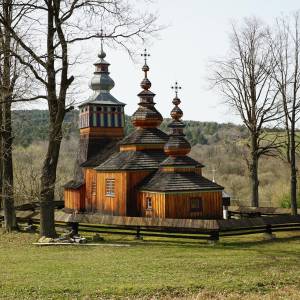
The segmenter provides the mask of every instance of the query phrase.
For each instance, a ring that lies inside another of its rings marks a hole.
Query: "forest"
[[[204,176],[217,182],[225,187],[226,192],[232,196],[232,205],[249,205],[250,201],[249,174],[244,156],[245,146],[242,141],[246,141],[248,136],[246,126],[231,124],[219,124],[215,122],[185,121],[186,125],[185,134],[192,146],[191,156],[204,164]],[[48,112],[44,110],[13,110],[14,147],[13,151],[15,166],[15,200],[17,204],[38,200],[39,196],[40,182],[41,158],[46,150],[48,131]],[[289,188],[289,172],[287,164],[278,157],[263,157],[260,163],[260,191],[262,207],[275,206],[290,207]],[[73,110],[66,115],[63,125],[63,139],[60,159],[58,165],[57,182],[55,199],[62,199],[63,193],[62,185],[72,178],[73,166],[77,151],[79,137],[78,120],[78,110]],[[130,116],[126,116],[126,134],[130,133],[133,127],[130,121]],[[168,132],[167,124],[169,120],[165,119],[161,126],[164,131]],[[28,178],[32,180],[24,180]]]

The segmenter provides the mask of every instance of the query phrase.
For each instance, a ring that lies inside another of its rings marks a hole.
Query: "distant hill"
[[[48,132],[48,111],[44,110],[15,110],[13,113],[13,121],[14,141],[15,145],[18,145],[26,147],[36,141],[42,141],[47,140]],[[221,124],[214,122],[185,121],[186,126],[185,131],[187,138],[192,145],[200,144],[201,145],[211,145],[223,141],[246,137],[247,135],[247,131],[245,127],[229,123],[225,124]],[[79,136],[78,122],[79,110],[75,110],[70,112],[66,115],[63,130],[64,138],[67,139]],[[130,117],[126,115],[126,134],[132,131],[133,127],[130,121]],[[161,126],[161,129],[168,132],[167,124],[169,123],[170,119],[165,119]]]

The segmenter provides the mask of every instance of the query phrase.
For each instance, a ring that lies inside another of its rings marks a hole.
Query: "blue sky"
[[[149,62],[150,70],[149,77],[152,83],[152,90],[156,95],[157,109],[167,118],[172,107],[171,103],[173,96],[173,92],[170,88],[176,79],[182,87],[180,94],[185,120],[192,120],[226,122],[240,122],[238,116],[229,108],[224,103],[221,95],[209,89],[209,83],[207,79],[209,75],[209,61],[226,55],[228,47],[228,35],[230,31],[230,24],[233,20],[238,21],[248,16],[257,16],[269,23],[282,14],[287,14],[300,9],[300,2],[289,0],[185,0],[151,0],[147,5],[137,1],[140,9],[157,12],[159,16],[159,23],[168,27],[160,32],[159,38],[152,41],[147,47],[151,55]],[[133,62],[124,51],[107,49],[107,59],[111,64],[111,76],[116,84],[111,93],[121,101],[127,103],[126,114],[131,114],[136,110],[138,99],[136,95],[141,91],[139,85],[143,75],[141,71],[142,59],[137,56],[137,63]],[[82,102],[89,93],[88,80],[92,75],[93,67],[99,47],[98,42],[84,43],[82,50],[86,53],[81,65],[75,71],[82,76],[77,82],[85,92],[77,96]],[[137,53],[142,52],[144,45],[137,48]]]

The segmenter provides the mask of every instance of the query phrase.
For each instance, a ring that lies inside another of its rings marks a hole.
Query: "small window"
[[[116,107],[112,107],[111,110],[113,112],[117,111],[116,110]]]
[[[93,181],[91,187],[91,192],[92,196],[96,196],[96,183],[97,182]]]
[[[102,111],[102,107],[97,107],[97,111]]]
[[[106,179],[106,195],[109,196],[115,196],[115,179]]]
[[[107,112],[107,107],[103,107],[103,111],[106,112]]]
[[[146,209],[150,209],[148,210],[152,209],[152,198],[148,197],[146,199]]]
[[[202,199],[200,198],[192,198],[190,201],[190,209],[192,212],[199,211],[197,212],[202,211]]]

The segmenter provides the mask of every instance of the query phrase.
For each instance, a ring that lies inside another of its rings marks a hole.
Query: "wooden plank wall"
[[[140,192],[139,192],[138,195],[138,201],[140,209],[140,216],[143,217],[164,218],[165,218],[165,194],[163,193]],[[150,197],[152,201],[152,210],[150,211],[146,209],[146,197]]]
[[[126,210],[127,182],[127,172],[106,172],[108,173],[101,172],[97,172],[97,199],[95,207],[96,210],[106,215],[122,216],[126,216]],[[107,196],[105,189],[106,179],[115,179],[115,196]]]
[[[64,192],[64,196],[65,208],[74,210],[75,211],[83,211],[85,208],[85,192],[84,194],[85,187],[83,186],[80,188],[75,190],[73,189],[65,189]]]
[[[86,168],[84,173],[85,173],[86,190],[85,203],[85,209],[90,212],[95,211],[96,211],[97,206],[96,202],[96,198],[94,194],[93,196],[92,189],[92,184],[96,182],[97,178],[96,173],[96,171],[90,168]]]
[[[140,216],[140,203],[138,197],[138,192],[136,188],[139,183],[147,176],[151,174],[153,172],[148,171],[144,171],[138,170],[140,171],[133,171],[127,172],[127,216]]]
[[[166,209],[165,218],[208,218],[222,219],[222,192],[210,192],[198,192],[183,194],[166,194],[166,198],[165,201],[166,205]],[[197,213],[193,212],[191,214],[190,207],[190,202],[191,198],[196,198],[201,196],[202,200],[202,204],[203,208],[202,212]]]

